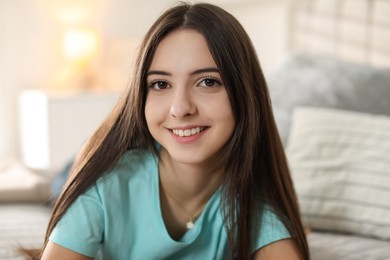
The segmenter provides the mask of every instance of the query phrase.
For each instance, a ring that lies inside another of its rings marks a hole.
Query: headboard
[[[290,51],[301,53],[311,53],[326,54],[339,57],[346,60],[383,67],[390,67],[390,0],[296,0],[291,9],[291,16],[289,42],[289,47]]]

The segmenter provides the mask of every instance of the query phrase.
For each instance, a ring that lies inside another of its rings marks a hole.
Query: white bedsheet
[[[351,235],[320,232],[313,232],[309,234],[308,239],[312,260],[385,260],[390,260],[390,241],[387,241],[370,238]]]
[[[15,260],[24,259],[22,255],[17,252],[18,247],[35,248],[39,248],[42,244],[49,219],[51,210],[49,206],[30,203],[31,204],[7,203],[0,203],[0,259]]]

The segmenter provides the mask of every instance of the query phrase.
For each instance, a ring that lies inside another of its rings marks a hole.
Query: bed
[[[19,252],[20,247],[31,248],[39,248],[42,244],[45,231],[49,218],[51,210],[51,197],[53,193],[51,187],[51,182],[42,176],[28,169],[18,161],[14,160],[10,160],[0,164],[0,259],[18,260],[24,258]]]
[[[275,117],[285,148],[300,205],[304,224],[310,231],[308,237],[310,252],[313,260],[337,259],[390,259],[390,43],[390,0],[303,0],[294,2],[291,6],[289,45],[289,52],[272,72],[267,76]]]
[[[390,259],[390,89],[390,0],[300,0],[291,2],[289,46],[289,53],[267,77],[277,125],[285,147],[301,208],[304,224],[309,229],[308,238],[312,260],[345,259]],[[24,197],[10,199],[10,190],[0,193],[0,259],[24,259],[16,250],[19,246],[36,247],[41,245],[51,208],[50,199],[51,182],[15,163],[0,166],[0,186],[6,178],[4,172],[16,171],[21,172],[20,178],[29,184],[17,193]]]

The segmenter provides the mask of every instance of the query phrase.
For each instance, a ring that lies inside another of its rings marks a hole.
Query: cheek
[[[229,101],[228,101],[221,103],[219,107],[220,109],[217,110],[219,113],[216,114],[216,116],[221,125],[225,131],[226,137],[230,137],[234,131],[236,124],[236,122],[232,108]]]
[[[226,131],[228,136],[230,137],[234,130],[236,125],[236,122],[233,114],[231,110],[226,110],[226,111],[220,119],[223,124],[224,129],[225,127],[225,131]]]
[[[149,128],[154,126],[153,125],[157,123],[164,119],[164,110],[162,104],[155,97],[151,96],[152,97],[147,97],[145,104],[145,110],[144,110],[146,121],[148,125]]]
[[[208,102],[207,107],[208,105],[208,111],[213,114],[213,117],[217,120],[221,122],[223,122],[228,126],[235,123],[234,115],[232,109],[229,99],[226,93],[226,95]]]
[[[150,124],[153,120],[153,112],[152,114],[153,108],[153,103],[149,101],[151,100],[148,98],[147,98],[145,103],[145,107],[144,111],[145,117],[148,127],[150,127]]]

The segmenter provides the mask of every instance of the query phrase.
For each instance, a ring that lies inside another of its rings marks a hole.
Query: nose
[[[170,110],[170,115],[173,117],[178,118],[182,118],[190,116],[196,113],[196,106],[194,102],[193,98],[189,90],[185,88],[180,88],[176,89],[172,98],[172,100]]]

